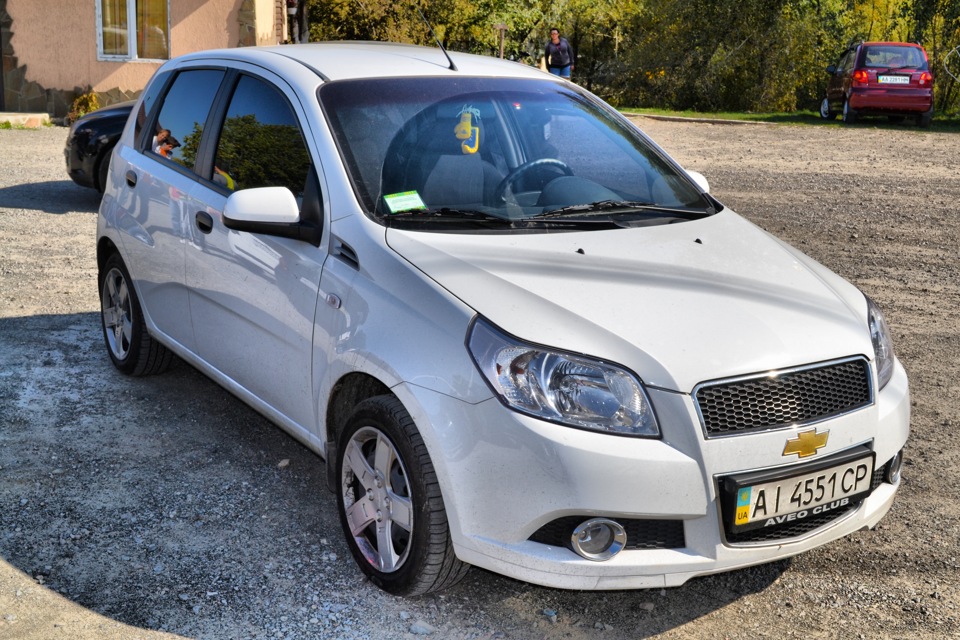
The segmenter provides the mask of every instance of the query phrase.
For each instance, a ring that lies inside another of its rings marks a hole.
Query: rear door
[[[159,100],[159,113],[154,123],[146,122],[146,109],[137,116],[137,149],[122,148],[124,177],[118,200],[125,214],[120,222],[123,227],[125,260],[137,285],[145,313],[160,332],[189,350],[194,350],[193,331],[184,276],[185,249],[190,230],[183,221],[186,196],[196,184],[194,169],[201,134],[225,74],[223,69],[204,68],[181,71],[173,77],[165,93]],[[165,137],[171,142],[169,155],[157,152],[157,136]]]
[[[312,159],[302,108],[294,91],[280,78],[264,70],[237,63],[224,93],[216,133],[203,152],[209,155],[199,186],[191,192],[184,216],[192,232],[186,249],[186,276],[197,349],[201,357],[224,376],[232,390],[255,400],[259,407],[291,429],[311,431],[317,420],[311,387],[314,324],[320,276],[326,252],[309,242],[227,229],[221,216],[228,196],[236,190],[268,186],[288,187],[301,205],[301,217],[322,225],[323,217],[317,168]]]

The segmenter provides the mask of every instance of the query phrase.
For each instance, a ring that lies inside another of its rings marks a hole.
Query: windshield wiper
[[[437,209],[418,209],[382,214],[381,219],[388,224],[392,221],[398,221],[419,223],[438,222],[461,222],[510,226],[510,220],[483,211],[467,209],[457,209],[444,207]]]
[[[504,218],[478,210],[442,208],[412,210],[382,215],[381,218],[388,227],[394,224],[436,224],[441,226],[446,223],[463,224],[472,224],[482,228],[522,230],[540,228],[546,225],[560,229],[566,228],[571,230],[585,227],[602,228],[622,226],[607,219],[586,219],[582,216],[577,218],[564,218],[560,216],[554,219],[545,219],[541,217],[525,218]]]
[[[538,219],[546,219],[558,217],[572,217],[610,214],[618,210],[628,213],[639,211],[672,215],[692,219],[709,215],[710,211],[693,211],[662,206],[652,202],[642,201],[612,200],[603,200],[587,204],[573,205],[551,210],[534,217]]]

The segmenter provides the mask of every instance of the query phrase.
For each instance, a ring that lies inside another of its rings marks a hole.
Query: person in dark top
[[[554,75],[569,79],[574,68],[575,62],[575,55],[572,47],[566,39],[560,36],[560,31],[556,28],[550,29],[550,40],[545,47],[545,55],[546,65],[549,72]]]

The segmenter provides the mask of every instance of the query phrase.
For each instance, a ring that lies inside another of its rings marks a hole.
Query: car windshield
[[[868,45],[865,51],[865,68],[905,68],[926,70],[927,63],[919,48],[911,46],[891,45]]]
[[[359,201],[370,215],[385,224],[405,224],[427,229],[438,227],[508,229],[572,226],[600,228],[606,225],[633,226],[681,221],[714,213],[712,202],[629,124],[573,87],[546,80],[457,77],[347,80],[329,83],[319,89],[319,98],[332,129]]]

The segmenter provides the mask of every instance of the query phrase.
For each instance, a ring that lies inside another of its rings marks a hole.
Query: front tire
[[[115,367],[123,373],[132,376],[142,376],[160,373],[167,369],[172,362],[173,356],[169,350],[151,337],[147,331],[142,311],[128,271],[119,255],[115,253],[108,258],[99,274],[99,286],[101,298],[101,317],[103,333],[108,353]]]
[[[372,582],[385,591],[396,595],[415,596],[452,587],[464,577],[470,566],[455,558],[444,505],[435,471],[422,439],[411,417],[394,396],[379,396],[362,401],[355,409],[339,439],[337,466],[338,490],[338,509],[343,530],[355,560]]]

